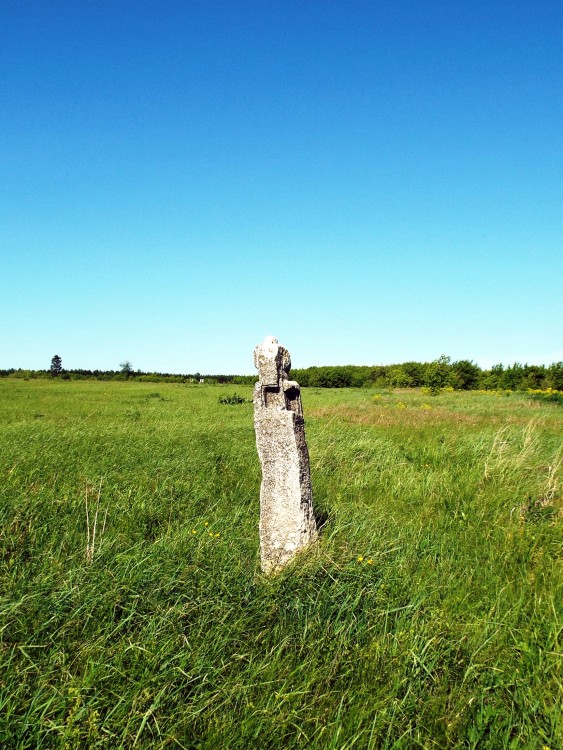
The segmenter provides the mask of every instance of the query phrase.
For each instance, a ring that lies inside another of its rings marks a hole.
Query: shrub
[[[559,405],[563,405],[563,391],[562,391],[549,388],[545,390],[539,390],[529,389],[528,392],[531,398],[538,401],[545,402],[549,402],[554,403]]]
[[[231,395],[224,396],[220,396],[218,400],[218,404],[224,404],[233,405],[240,404],[249,403],[252,401],[249,399],[245,399],[244,397],[240,396],[236,392]]]
[[[450,385],[450,376],[449,357],[443,355],[426,366],[425,384],[429,389],[430,395],[437,395],[445,386]]]

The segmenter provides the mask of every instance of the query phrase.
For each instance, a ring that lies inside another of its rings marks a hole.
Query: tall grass
[[[0,381],[0,640],[0,742],[5,748],[302,748],[561,748],[560,602],[562,414],[557,404],[539,403],[522,396],[450,393],[432,398],[419,392],[303,391],[316,509],[326,519],[320,543],[279,576],[267,579],[259,571],[257,524],[260,475],[249,403],[218,403],[232,388],[121,383]]]

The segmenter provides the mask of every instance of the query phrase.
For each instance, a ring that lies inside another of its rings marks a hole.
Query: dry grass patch
[[[333,419],[350,424],[371,425],[383,427],[393,427],[438,425],[446,423],[459,423],[474,425],[486,423],[483,418],[442,409],[425,410],[420,408],[404,408],[375,407],[364,409],[359,407],[341,406],[330,406],[319,409],[315,409],[309,412],[310,416],[322,419]]]
[[[561,416],[558,407],[531,401],[520,394],[511,394],[503,399],[496,393],[466,392],[445,393],[435,398],[429,397],[419,391],[412,389],[372,395],[358,393],[356,400],[319,405],[313,404],[307,408],[306,417],[365,426],[411,428],[467,426],[476,428],[489,427],[497,428],[505,425],[526,426],[532,417],[544,430],[559,430]]]

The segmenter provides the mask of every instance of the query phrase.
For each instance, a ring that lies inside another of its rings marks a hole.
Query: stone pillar
[[[306,443],[300,389],[297,382],[289,380],[288,375],[291,365],[289,352],[273,337],[268,337],[254,349],[254,363],[259,372],[259,378],[254,391],[254,421],[257,449],[262,468],[262,480],[260,494],[260,545],[262,570],[268,574],[281,569],[301,550],[316,538],[317,532],[313,511],[308,448]]]

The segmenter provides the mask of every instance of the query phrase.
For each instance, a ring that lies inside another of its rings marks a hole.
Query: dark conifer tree
[[[58,354],[53,356],[50,367],[50,372],[52,377],[56,377],[60,375],[63,369],[62,366],[62,358]]]

